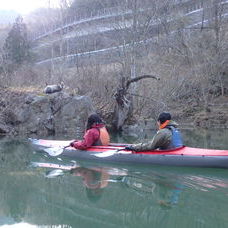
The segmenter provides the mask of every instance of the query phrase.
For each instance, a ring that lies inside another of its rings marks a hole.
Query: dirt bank
[[[174,117],[182,123],[182,125],[187,125],[195,127],[210,128],[228,128],[228,97],[226,96],[222,96],[214,99],[205,106],[201,104],[191,103],[182,104],[178,106],[174,107],[173,111],[174,115]]]
[[[80,111],[84,112],[85,106],[87,111],[92,111],[92,104],[88,104],[86,100],[77,101],[72,99],[73,96],[68,94],[56,95],[44,95],[41,89],[33,88],[0,88],[0,134],[18,134],[23,129],[24,132],[39,132],[41,128],[48,129],[54,132],[57,130],[57,127],[65,117],[64,111],[64,107],[66,103],[74,102],[71,104],[78,107],[77,110],[72,110],[72,112]],[[171,110],[169,110],[172,114],[174,119],[178,121],[182,127],[191,127],[214,128],[228,128],[228,97],[223,96],[216,98],[205,106],[194,103],[178,104],[173,105]],[[73,122],[73,128],[77,127],[76,126],[74,121],[75,117],[80,115],[80,113],[71,115],[67,121]],[[30,123],[40,118],[44,122],[40,123],[35,126]],[[34,100],[38,102],[37,106],[29,108],[29,106]],[[53,111],[57,106],[61,108],[61,113]],[[41,113],[33,110],[42,109],[42,116]],[[67,127],[66,126],[59,126],[59,129],[64,129]],[[25,107],[27,108],[28,112],[24,112]],[[30,119],[28,124],[26,118]],[[44,131],[40,132],[44,134]],[[22,113],[24,114],[17,114]]]

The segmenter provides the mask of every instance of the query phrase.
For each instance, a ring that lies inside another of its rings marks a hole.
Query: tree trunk
[[[123,88],[118,88],[116,93],[115,96],[116,103],[114,111],[113,124],[113,129],[117,131],[121,131],[124,124],[126,120],[128,120],[132,115],[133,110],[132,105],[132,94],[128,99],[127,95],[127,91],[131,83],[134,83],[146,78],[150,78],[154,79],[159,80],[159,78],[155,76],[151,75],[144,75],[128,80],[124,86],[123,84]]]

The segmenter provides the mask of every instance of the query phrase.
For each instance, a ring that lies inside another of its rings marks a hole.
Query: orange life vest
[[[108,132],[106,128],[107,127],[102,127],[98,129],[100,134],[99,138],[95,144],[96,146],[101,145],[105,146],[109,145],[110,141],[110,137]]]

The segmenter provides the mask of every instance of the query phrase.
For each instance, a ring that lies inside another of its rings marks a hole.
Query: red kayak
[[[187,147],[185,146],[180,148],[169,150],[160,150],[141,152],[126,151],[123,144],[112,144],[109,146],[94,146],[89,148],[85,151],[75,149],[71,147],[67,147],[71,141],[44,140],[42,139],[30,139],[32,145],[39,149],[39,150],[47,153],[51,156],[66,156],[71,158],[91,160],[108,162],[123,163],[152,164],[151,165],[179,166],[200,167],[227,168],[228,168],[228,150],[223,150],[207,149]]]

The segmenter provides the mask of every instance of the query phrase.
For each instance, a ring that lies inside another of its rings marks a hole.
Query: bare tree
[[[127,119],[131,116],[132,112],[132,102],[131,97],[129,98],[127,97],[128,91],[129,88],[132,83],[135,83],[143,79],[147,78],[159,80],[159,78],[155,76],[151,75],[143,75],[128,80],[125,82],[124,80],[122,83],[122,87],[117,89],[117,90],[114,96],[116,101],[115,109],[114,111],[113,126],[116,131],[122,130],[122,127]],[[133,95],[131,94],[130,94],[131,96]]]
[[[127,1],[122,5],[123,11],[122,15],[119,20],[115,20],[112,24],[116,33],[116,43],[119,47],[119,57],[117,60],[123,68],[119,78],[119,85],[116,91],[115,96],[116,103],[114,111],[113,128],[120,131],[125,121],[132,117],[134,108],[134,104],[138,99],[142,100],[144,96],[139,95],[140,91],[137,87],[138,83],[134,83],[130,88],[130,84],[140,81],[145,78],[159,79],[157,77],[149,75],[138,76],[143,73],[139,66],[140,59],[148,54],[148,43],[158,34],[158,21],[157,19],[160,15],[161,8],[167,7],[167,3],[166,1],[161,4],[161,1],[153,1],[153,8],[150,1],[146,0],[141,1],[137,0],[130,1]],[[133,98],[137,96],[137,99]]]

